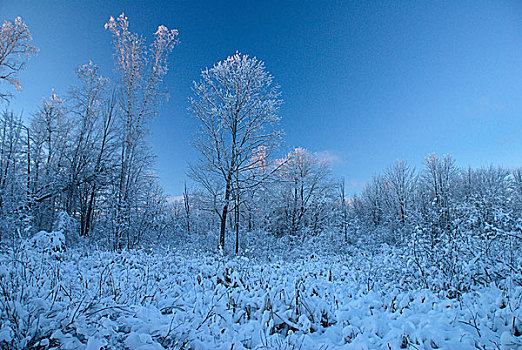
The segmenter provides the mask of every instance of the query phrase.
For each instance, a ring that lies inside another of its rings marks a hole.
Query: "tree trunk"
[[[226,222],[228,211],[228,206],[230,198],[231,192],[231,181],[232,177],[231,174],[228,175],[225,193],[225,202],[222,213],[221,218],[220,239],[219,245],[223,250],[225,247],[225,238],[226,226]]]
[[[86,209],[85,217],[82,223],[83,223],[81,231],[81,236],[88,236],[90,231],[93,217],[93,212],[95,193],[96,188],[96,184],[93,184],[88,202],[87,211]]]
[[[221,220],[220,235],[219,246],[218,248],[224,249],[225,241],[226,220],[226,218],[228,211],[228,204],[226,203],[223,208]]]
[[[189,196],[186,184],[186,182],[184,186],[183,199],[185,211],[186,220],[187,228],[187,233],[190,237],[190,207]]]
[[[240,217],[239,204],[239,197],[236,198],[235,209],[235,225],[236,237],[235,254],[237,255],[239,252],[239,221]]]

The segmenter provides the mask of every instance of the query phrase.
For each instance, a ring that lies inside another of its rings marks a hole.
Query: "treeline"
[[[149,46],[140,35],[129,31],[127,18],[123,14],[116,19],[111,17],[105,27],[113,35],[114,53],[117,76],[113,82],[101,75],[97,66],[90,62],[77,69],[77,83],[62,97],[53,91],[49,99],[43,99],[38,110],[27,120],[6,109],[0,116],[0,232],[3,238],[10,234],[14,239],[27,237],[40,230],[51,231],[61,229],[69,232],[68,239],[80,236],[91,236],[113,248],[133,247],[140,241],[140,237],[156,229],[165,210],[164,196],[152,171],[153,156],[145,141],[150,118],[155,114],[162,95],[161,84],[167,71],[166,59],[176,43],[177,31],[160,26],[154,35],[154,40]],[[30,44],[31,36],[26,25],[18,18],[13,22],[5,21],[0,32],[2,82],[19,87],[19,82],[13,79],[23,67],[26,61],[37,50]],[[13,96],[7,92],[0,95],[7,103]]]
[[[350,198],[345,193],[345,181],[332,176],[328,161],[302,148],[296,148],[285,157],[257,168],[259,178],[265,179],[260,185],[250,189],[242,189],[237,197],[233,194],[232,216],[227,221],[227,232],[236,233],[232,240],[237,250],[242,236],[257,232],[253,241],[242,248],[262,250],[265,243],[271,241],[287,242],[293,239],[298,245],[308,241],[314,241],[318,250],[331,246],[341,252],[346,248],[358,246],[370,254],[384,245],[399,250],[408,271],[427,288],[463,291],[472,285],[497,281],[518,270],[522,262],[520,252],[522,245],[522,169],[511,170],[493,166],[476,169],[458,167],[451,156],[430,154],[425,158],[422,168],[417,170],[402,161],[397,161],[380,174],[373,177],[361,193]],[[219,211],[223,203],[198,186],[191,191],[186,190],[183,197],[171,204],[174,219],[182,233],[196,237],[210,231],[215,233],[219,226]]]
[[[477,169],[459,169],[450,155],[439,156],[432,154],[425,158],[423,170],[417,172],[403,161],[397,161],[382,174],[374,177],[359,196],[355,196],[350,204],[352,225],[356,227],[386,228],[389,234],[382,238],[389,242],[400,242],[405,238],[404,233],[417,231],[425,236],[433,247],[446,235],[458,231],[469,231],[480,232],[486,235],[495,235],[502,231],[518,231],[522,212],[522,169],[510,170],[493,166]]]
[[[423,168],[418,172],[404,161],[397,161],[381,174],[373,177],[361,193],[350,198],[346,194],[344,179],[337,179],[333,177],[327,160],[302,148],[296,148],[285,157],[256,168],[258,178],[264,178],[263,183],[251,190],[243,190],[239,199],[234,196],[232,211],[240,210],[238,220],[242,230],[261,230],[276,236],[290,235],[303,236],[318,234],[326,230],[336,230],[348,242],[354,243],[363,240],[371,240],[389,244],[408,244],[412,235],[434,247],[445,240],[453,239],[458,235],[471,235],[485,239],[519,237],[522,226],[522,173],[520,169],[511,170],[493,166],[477,169],[459,169],[450,155],[439,156],[432,154],[426,157]],[[219,210],[220,200],[197,186],[191,191],[186,189],[182,198],[172,204],[181,227],[211,229],[216,226],[216,219],[211,214],[206,220],[201,211],[211,213]],[[232,216],[227,227],[231,230],[237,226]]]
[[[343,206],[339,196],[337,185],[332,176],[328,161],[322,158],[320,154],[312,153],[302,148],[298,147],[281,159],[271,160],[266,159],[251,170],[248,177],[261,180],[254,187],[232,187],[230,210],[232,214],[225,223],[227,232],[234,233],[235,250],[239,248],[240,232],[260,231],[275,237],[291,236],[300,237],[311,234],[317,234],[336,225],[339,221],[338,212]],[[218,183],[211,192],[198,185],[191,190],[186,189],[183,197],[171,203],[174,215],[180,228],[193,235],[210,231],[217,231],[222,218],[220,214],[224,203],[222,195],[223,189]]]
[[[503,274],[516,272],[521,265],[520,252],[522,240],[522,169],[511,170],[493,166],[477,169],[462,169],[456,166],[453,158],[449,155],[439,156],[432,154],[425,158],[423,169],[417,172],[404,162],[398,161],[380,175],[374,177],[360,196],[356,196],[350,204],[349,225],[356,240],[367,236],[371,241],[383,242],[404,247],[408,258],[419,270],[421,279],[429,286],[428,280],[438,276],[449,285],[459,284],[463,275],[472,275],[475,283],[494,280],[502,276],[495,276],[491,269],[502,265]]]

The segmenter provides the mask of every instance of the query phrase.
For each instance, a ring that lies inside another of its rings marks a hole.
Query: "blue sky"
[[[108,18],[126,12],[133,30],[150,38],[159,23],[179,30],[181,43],[174,50],[165,84],[171,96],[151,125],[152,133],[150,140],[157,157],[156,170],[167,193],[174,196],[181,193],[188,162],[198,157],[189,143],[196,129],[196,122],[187,112],[191,81],[199,79],[200,70],[238,51],[262,59],[283,91],[282,126],[286,133],[286,142],[280,153],[284,154],[294,146],[302,146],[332,159],[334,174],[346,178],[351,193],[359,191],[363,183],[397,159],[403,159],[420,169],[424,157],[432,152],[453,154],[460,166],[478,167],[493,164],[515,167],[522,166],[522,3],[515,1],[380,2],[288,1],[142,1],[46,1],[0,0],[1,20],[21,16],[31,29],[39,54],[31,60],[21,77],[24,90],[16,96],[10,107],[29,116],[53,89],[62,96],[75,81],[74,68],[91,60],[99,65],[106,76],[113,76],[111,36],[103,27]]]

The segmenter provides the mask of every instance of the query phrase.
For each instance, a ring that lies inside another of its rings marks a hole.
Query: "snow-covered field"
[[[492,284],[473,288],[457,297],[449,298],[446,292],[434,292],[417,285],[398,251],[386,246],[371,256],[355,249],[339,255],[324,255],[308,254],[283,256],[271,259],[240,258],[175,250],[158,252],[143,250],[117,253],[69,249],[62,253],[59,246],[52,252],[34,248],[4,250],[0,256],[0,348],[119,349],[245,349],[397,349],[401,348],[422,349],[522,349],[521,325],[522,315],[522,288],[508,278],[498,286]]]

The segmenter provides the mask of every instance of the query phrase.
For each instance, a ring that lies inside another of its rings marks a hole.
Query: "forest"
[[[105,26],[108,40],[112,37],[115,78],[109,79],[94,62],[78,63],[76,84],[63,94],[53,91],[28,117],[9,108],[21,87],[19,76],[38,57],[29,28],[21,18],[3,19],[0,42],[0,348],[11,349],[338,349],[522,349],[522,169],[497,166],[461,168],[451,155],[427,154],[419,169],[402,160],[390,160],[389,166],[369,180],[360,194],[350,195],[344,178],[335,175],[322,153],[297,146],[283,153],[284,134],[280,124],[284,92],[261,59],[238,52],[202,70],[187,101],[188,113],[199,125],[191,143],[199,157],[191,162],[183,193],[176,197],[166,196],[154,170],[155,158],[149,143],[150,123],[167,100],[163,82],[179,42],[177,30],[160,25],[152,36],[133,32],[127,16],[110,17]]]

